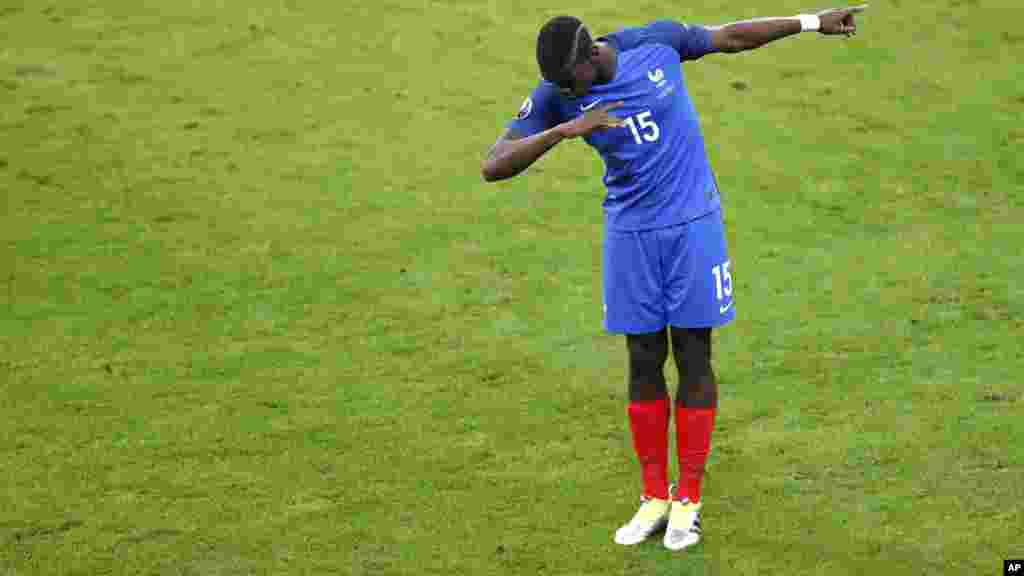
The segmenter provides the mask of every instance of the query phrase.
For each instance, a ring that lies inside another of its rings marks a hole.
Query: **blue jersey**
[[[555,85],[543,80],[525,102],[509,128],[521,136],[530,136],[580,116],[592,107],[622,101],[623,105],[610,113],[622,119],[626,127],[594,132],[585,139],[602,157],[606,170],[604,178],[607,194],[603,203],[607,229],[623,231],[663,228],[695,220],[718,209],[720,201],[716,183],[708,161],[696,113],[687,92],[680,62],[695,59],[714,51],[709,30],[660,20],[643,27],[625,29],[599,39],[615,47],[618,54],[615,76],[610,83],[593,86],[590,93],[579,99],[562,98]]]

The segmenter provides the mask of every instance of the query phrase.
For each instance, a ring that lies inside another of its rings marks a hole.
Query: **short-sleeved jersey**
[[[687,91],[680,61],[695,59],[714,51],[709,30],[668,21],[658,21],[643,27],[625,29],[599,39],[610,43],[618,52],[615,76],[611,82],[593,86],[589,94],[581,98],[564,98],[552,83],[541,81],[508,127],[520,136],[530,136],[580,116],[592,107],[622,100],[623,105],[610,112],[624,121],[625,127],[595,132],[585,139],[601,156],[607,169],[603,180],[607,190],[604,206],[606,226],[609,230],[643,230],[667,227],[695,220],[719,208],[719,194],[707,157],[697,117]]]

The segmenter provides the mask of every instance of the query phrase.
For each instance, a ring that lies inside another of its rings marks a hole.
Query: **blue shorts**
[[[642,231],[606,231],[603,248],[603,279],[605,327],[608,332],[619,334],[635,334],[656,332],[668,326],[684,328],[719,327],[735,319],[732,295],[732,280],[721,211],[717,210],[696,220],[672,227]]]

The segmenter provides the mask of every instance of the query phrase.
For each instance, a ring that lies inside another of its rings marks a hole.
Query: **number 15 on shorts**
[[[732,279],[729,269],[730,265],[730,261],[726,260],[725,262],[712,268],[712,275],[714,276],[716,291],[717,302],[719,307],[719,314],[725,314],[731,308],[732,304],[731,293],[732,295]]]

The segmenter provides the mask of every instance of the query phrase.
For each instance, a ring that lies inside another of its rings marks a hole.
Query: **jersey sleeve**
[[[507,124],[507,128],[520,137],[528,137],[554,127],[562,121],[557,92],[554,88],[542,82],[523,102],[515,118]]]
[[[620,52],[631,50],[645,44],[657,43],[670,46],[678,52],[681,61],[695,60],[707,54],[716,52],[713,44],[710,30],[701,26],[692,26],[669,20],[659,20],[640,27],[627,28],[597,39],[609,42]]]

